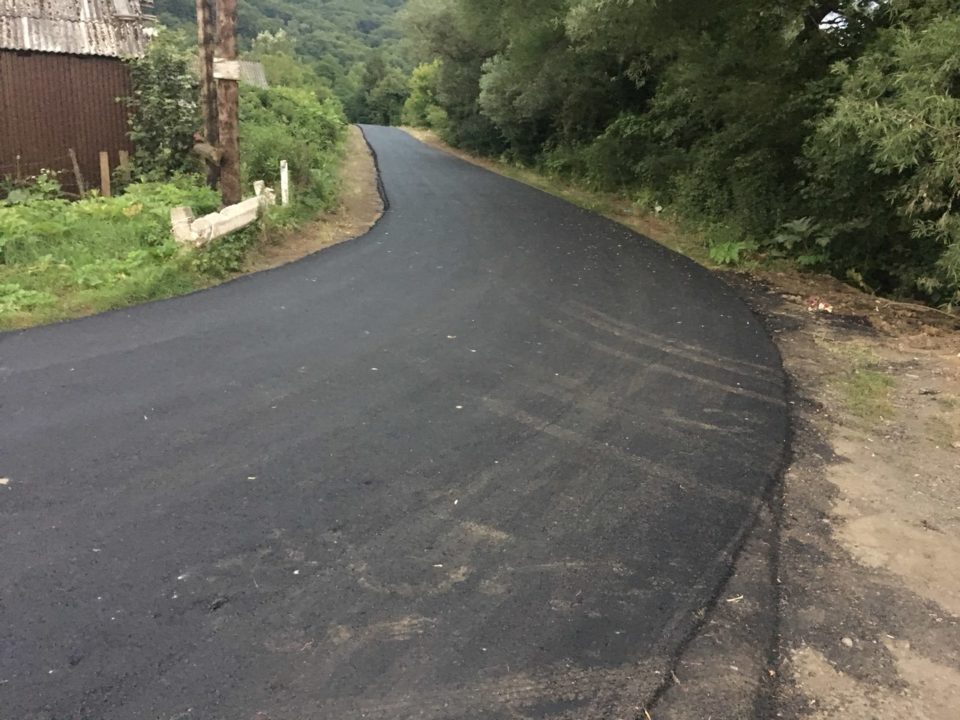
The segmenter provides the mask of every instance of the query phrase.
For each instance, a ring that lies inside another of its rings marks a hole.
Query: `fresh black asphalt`
[[[775,346],[734,293],[704,269],[605,219],[426,147],[396,129],[364,128],[378,158],[391,207],[370,234],[305,260],[197,294],[46,328],[0,336],[0,479],[0,629],[0,720],[260,720],[631,718],[669,672],[670,662],[716,592],[782,460],[787,432],[784,379]]]

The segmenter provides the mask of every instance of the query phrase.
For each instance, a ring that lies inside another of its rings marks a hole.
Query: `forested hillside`
[[[500,155],[600,188],[623,191],[646,210],[662,206],[706,230],[716,262],[785,258],[806,268],[827,270],[867,290],[921,298],[942,306],[960,305],[960,0],[542,0],[410,0],[404,26],[423,63],[412,75],[406,121],[435,128],[450,142],[477,152]]]
[[[403,103],[406,83],[402,73],[407,69],[396,50],[401,35],[395,16],[406,0],[238,0],[238,24],[242,46],[248,52],[292,55],[302,65],[312,71],[341,98],[353,119],[377,122],[389,122],[390,118],[383,115]],[[156,0],[156,11],[162,24],[172,28],[195,23],[196,0]],[[260,47],[255,46],[256,39],[265,35]],[[376,93],[369,103],[370,92]]]

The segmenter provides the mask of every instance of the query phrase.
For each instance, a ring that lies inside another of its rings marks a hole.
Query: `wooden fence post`
[[[78,188],[78,192],[82,197],[86,192],[86,186],[80,170],[78,159],[75,151],[73,148],[69,148],[68,152],[72,163],[75,178]]]
[[[132,178],[132,171],[130,163],[129,152],[125,150],[119,150],[119,167],[122,172],[122,175],[124,183],[129,184]]]
[[[110,170],[109,154],[105,151],[101,151],[99,154],[100,163],[101,187],[101,195],[108,198],[112,196]]]

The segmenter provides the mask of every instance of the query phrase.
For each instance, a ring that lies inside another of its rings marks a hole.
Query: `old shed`
[[[111,167],[116,167],[120,151],[130,151],[125,110],[116,100],[130,93],[130,72],[123,59],[142,55],[147,37],[144,11],[140,0],[0,0],[0,178],[35,175],[43,168],[59,171],[65,186],[75,187],[71,149],[75,150],[80,172],[88,186],[99,187],[101,151],[109,153]]]

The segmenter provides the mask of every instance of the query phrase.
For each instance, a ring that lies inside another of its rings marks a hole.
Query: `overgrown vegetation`
[[[180,254],[170,234],[170,208],[186,204],[202,212],[211,212],[219,206],[218,195],[185,176],[166,183],[135,183],[122,196],[108,199],[93,195],[75,203],[57,198],[57,184],[45,176],[40,178],[37,192],[23,191],[0,207],[0,327],[13,327],[170,296],[191,290],[205,284],[194,257]]]
[[[132,181],[118,198],[101,198],[94,192],[76,203],[62,199],[55,178],[44,173],[30,183],[0,189],[0,249],[0,327],[19,327],[189,292],[242,269],[250,247],[262,238],[256,226],[219,240],[199,252],[184,251],[175,244],[171,234],[170,209],[187,205],[199,216],[219,208],[218,194],[204,186],[199,159],[193,154],[194,134],[200,126],[197,81],[191,72],[189,42],[171,33],[161,33],[145,58],[133,62],[134,94],[125,100],[130,110],[130,134],[136,145]],[[244,185],[251,195],[253,179],[278,187],[280,159],[290,162],[293,205],[272,210],[267,219],[271,231],[291,227],[333,205],[337,195],[337,178],[345,124],[341,105],[304,72],[297,87],[276,86],[266,90],[241,88],[241,154]],[[271,50],[277,65],[293,76],[296,60],[275,47]]]
[[[274,187],[279,187],[279,168],[281,159],[289,162],[294,195],[298,203],[309,210],[328,207],[335,198],[340,148],[346,126],[341,105],[330,96],[320,100],[314,92],[299,88],[273,87],[269,89],[244,88],[241,97],[241,125],[242,169],[245,184],[249,186],[255,180],[263,180]]]
[[[960,304],[960,53],[960,0],[733,0],[721,3],[704,0],[637,1],[571,0],[472,2],[468,0],[410,0],[404,26],[423,64],[412,74],[404,121],[435,129],[446,141],[470,151],[499,156],[590,187],[627,193],[650,211],[656,205],[699,226],[710,239],[709,253],[715,262],[730,264],[765,258],[786,258],[803,267],[827,271],[871,291],[923,299],[943,307]]]
[[[121,99],[128,112],[129,136],[135,148],[133,160],[137,170],[143,179],[158,180],[182,173],[198,172],[201,162],[192,152],[194,136],[201,124],[199,120],[199,93],[196,76],[192,68],[195,60],[186,36],[166,31],[160,33],[152,42],[147,57],[130,62],[132,89],[131,96]]]

